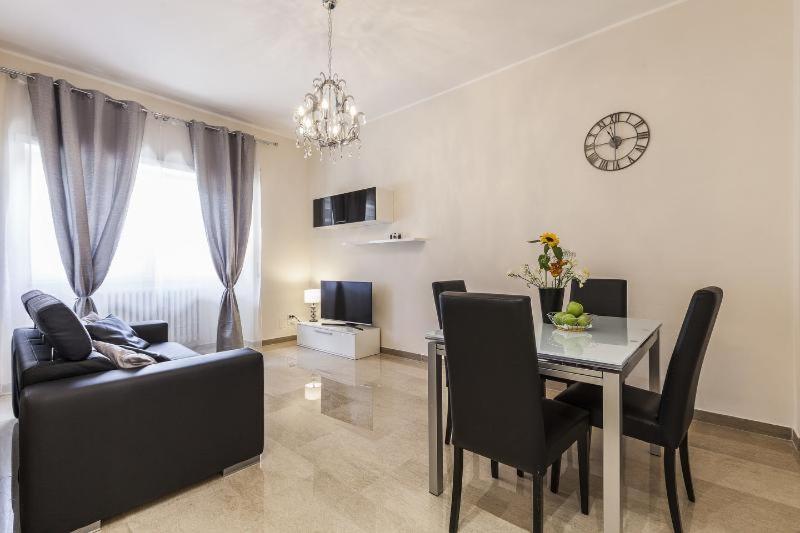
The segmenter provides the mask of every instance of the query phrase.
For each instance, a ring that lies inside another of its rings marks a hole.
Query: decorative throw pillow
[[[109,358],[116,367],[125,369],[142,367],[156,363],[156,360],[151,356],[139,353],[121,346],[100,341],[93,341],[94,348],[101,354]]]
[[[142,349],[146,349],[150,344],[136,335],[135,331],[125,322],[121,319],[111,314],[104,318],[91,321],[86,321],[86,327],[92,339],[122,346],[128,346]]]
[[[64,359],[75,361],[86,359],[92,351],[91,339],[84,325],[73,311],[61,301],[50,295],[43,293],[32,295],[26,292],[27,300],[23,302],[35,325],[60,357]]]

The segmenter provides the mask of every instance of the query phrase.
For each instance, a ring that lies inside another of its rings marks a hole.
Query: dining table
[[[605,532],[622,532],[622,385],[637,365],[648,353],[649,390],[660,393],[660,369],[659,336],[661,325],[659,321],[647,319],[594,316],[590,329],[582,331],[563,331],[550,324],[537,322],[534,327],[540,375],[602,386],[603,418],[602,440],[603,526]],[[446,338],[440,329],[427,332],[428,400],[429,493],[438,496],[443,492],[442,357],[446,357]],[[650,454],[660,455],[659,446],[650,446]]]

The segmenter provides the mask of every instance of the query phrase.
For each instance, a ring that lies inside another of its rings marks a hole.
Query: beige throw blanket
[[[93,340],[92,343],[95,350],[108,358],[116,367],[124,369],[136,368],[153,364],[157,361],[153,357],[116,345],[100,341]]]

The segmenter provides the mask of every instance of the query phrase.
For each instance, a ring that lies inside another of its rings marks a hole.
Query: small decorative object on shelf
[[[310,317],[309,322],[317,322],[316,313],[316,308],[317,304],[321,302],[321,296],[320,289],[308,289],[304,291],[304,302],[310,306]]]
[[[556,234],[549,232],[544,232],[538,239],[527,242],[534,244],[539,243],[543,246],[542,253],[538,256],[536,268],[532,268],[529,264],[524,264],[517,270],[507,272],[508,277],[521,279],[530,288],[534,286],[538,288],[543,321],[549,321],[548,313],[561,311],[563,305],[564,289],[574,278],[582,286],[589,276],[589,271],[585,269],[578,270],[575,252],[560,247],[560,240]]]

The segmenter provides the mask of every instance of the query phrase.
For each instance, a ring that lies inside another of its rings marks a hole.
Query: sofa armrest
[[[159,343],[168,341],[168,324],[166,321],[158,320],[151,320],[132,323],[130,325],[135,332],[137,336],[150,343]]]
[[[264,442],[264,371],[262,354],[249,349],[241,349],[166,362],[132,370],[116,370],[32,385],[23,389],[20,395],[19,446],[20,464],[19,474],[21,525],[24,532],[72,530],[118,514],[221,472],[225,468],[262,454]]]

